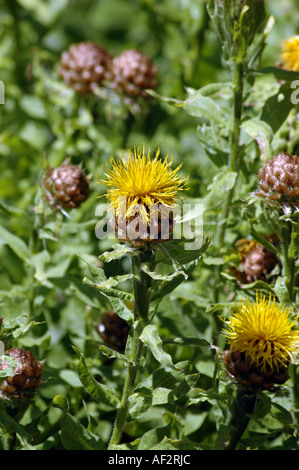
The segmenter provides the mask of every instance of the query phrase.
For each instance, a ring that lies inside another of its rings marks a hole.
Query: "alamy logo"
[[[293,80],[295,81],[291,82],[291,88],[296,90],[291,94],[291,103],[295,105],[299,104],[299,80]]]
[[[135,205],[129,216],[126,210],[126,199],[121,196],[118,202],[118,208],[120,208],[117,215],[112,207],[108,204],[99,204],[96,208],[95,216],[100,218],[95,229],[95,234],[98,239],[103,239],[107,238],[114,239],[136,241],[156,241],[172,239],[183,239],[187,241],[184,249],[191,250],[195,250],[201,247],[203,240],[203,218],[204,206],[201,204],[184,204],[180,207],[177,206],[169,207],[159,204],[148,206],[140,204]],[[125,216],[118,215],[125,214]]]

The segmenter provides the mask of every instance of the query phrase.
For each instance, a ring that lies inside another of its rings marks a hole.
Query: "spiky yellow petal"
[[[117,217],[129,218],[135,214],[137,205],[141,211],[141,215],[148,224],[150,219],[150,207],[156,205],[167,207],[173,206],[177,197],[177,192],[185,187],[187,179],[181,177],[178,173],[182,165],[181,163],[176,169],[171,169],[173,158],[169,161],[167,155],[164,160],[159,159],[160,153],[158,149],[154,159],[150,159],[150,150],[147,155],[143,146],[142,152],[139,148],[128,152],[128,157],[123,153],[121,159],[117,160],[113,158],[110,161],[111,167],[105,174],[107,180],[99,180],[106,185],[108,189],[105,195],[113,208]]]
[[[299,71],[299,35],[296,35],[283,42],[281,58],[282,58],[284,68],[287,70],[292,71]]]
[[[299,335],[299,331],[293,328],[295,323],[290,317],[290,312],[288,308],[284,308],[273,300],[258,293],[254,303],[250,303],[248,299],[237,305],[232,315],[226,323],[228,327],[224,332],[232,346],[235,352],[245,353],[246,358],[250,359],[252,365],[260,367],[263,371],[267,368],[273,371],[283,367],[288,366],[293,353],[297,350]]]

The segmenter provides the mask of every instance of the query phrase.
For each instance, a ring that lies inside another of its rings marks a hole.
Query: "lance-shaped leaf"
[[[195,387],[199,379],[199,373],[196,371],[190,371],[190,365],[184,362],[176,365],[178,368],[177,370],[161,367],[155,370],[150,376],[145,379],[135,388],[135,392],[130,398],[130,416],[135,418],[152,406],[173,403],[185,396]]]
[[[241,124],[241,128],[252,138],[257,142],[260,149],[261,155],[261,160],[266,161],[273,157],[273,150],[271,145],[273,137],[273,133],[272,129],[269,124],[257,118],[253,118],[245,121]]]
[[[174,364],[173,364],[171,356],[163,350],[163,344],[157,329],[155,325],[147,325],[143,330],[140,336],[140,340],[150,349],[153,355],[158,362],[166,367],[175,368]]]
[[[234,187],[238,173],[230,171],[226,168],[222,168],[214,177],[212,183],[208,187],[208,192],[203,201],[205,210],[210,210],[215,208],[222,204],[225,199],[228,192],[230,190]]]
[[[103,295],[108,298],[113,308],[122,319],[126,321],[131,325],[133,321],[133,314],[130,308],[126,304],[125,302],[132,302],[133,298],[131,294],[121,290],[110,286],[115,285],[120,281],[119,277],[115,279],[108,280],[103,269],[91,263],[85,259],[81,255],[80,257],[87,265],[90,273],[92,277],[92,280],[85,278],[83,279],[83,283],[88,285],[96,289]],[[129,278],[120,278],[123,280],[127,280]]]
[[[109,262],[113,260],[119,259],[126,255],[126,254],[130,253],[135,250],[131,246],[123,244],[118,244],[113,246],[114,250],[105,252],[103,254],[99,256],[99,259],[106,262]]]
[[[4,227],[0,226],[0,244],[8,245],[15,254],[21,259],[26,262],[29,262],[30,256],[29,249],[25,242],[20,238],[14,234],[5,229]]]
[[[105,404],[114,408],[118,406],[120,402],[118,397],[116,395],[115,391],[110,389],[107,385],[98,383],[88,370],[84,356],[75,348],[74,348],[78,355],[79,359],[77,366],[77,370],[79,378],[82,384],[86,390],[97,402]]]
[[[53,405],[61,409],[64,412],[60,421],[61,429],[61,440],[63,445],[66,450],[105,450],[105,445],[101,438],[90,431],[83,426],[77,418],[71,415],[68,411],[69,407],[67,399],[63,396],[56,396],[53,400]]]

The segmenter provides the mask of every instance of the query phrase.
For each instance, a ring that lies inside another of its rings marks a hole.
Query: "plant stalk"
[[[239,443],[250,421],[250,415],[254,410],[257,400],[256,392],[248,390],[244,388],[240,388],[237,393],[237,396],[233,405],[232,414],[229,426],[229,434],[228,441],[223,444],[223,450],[235,450]]]
[[[121,400],[120,406],[118,410],[114,427],[108,448],[109,450],[120,442],[127,419],[129,408],[129,399],[133,389],[143,350],[143,344],[139,338],[141,332],[145,325],[147,324],[150,304],[150,293],[151,279],[142,269],[142,253],[131,256],[133,277],[133,287],[135,304],[134,305],[134,320],[141,320],[134,329],[133,334],[130,358],[130,363],[128,367]],[[154,255],[151,253],[146,253],[147,260],[152,266],[154,262]]]
[[[232,68],[233,80],[233,126],[230,145],[230,157],[228,165],[228,169],[233,172],[238,172],[239,168],[239,161],[238,154],[239,156],[240,133],[240,125],[242,117],[244,95],[243,97],[244,89],[244,84],[245,68],[244,63],[234,63]],[[219,248],[223,247],[228,220],[230,212],[236,184],[228,191],[225,202],[223,218],[223,223],[219,225],[217,236],[217,244]]]
[[[240,130],[240,123],[242,118],[244,97],[244,88],[245,64],[243,63],[233,63],[232,69],[233,81],[233,125],[230,143],[230,158],[228,164],[228,169],[233,172],[238,172],[240,163],[239,160]],[[229,218],[236,185],[238,178],[236,178],[235,185],[228,191],[224,205],[223,218],[217,228],[216,239],[216,245],[221,252],[225,241],[225,237],[228,221]],[[219,300],[219,282],[215,282],[213,291],[214,301],[217,304]],[[217,266],[215,269],[215,277],[218,281],[220,278],[220,274],[221,266]],[[216,325],[216,330],[222,329],[217,314],[214,318]]]

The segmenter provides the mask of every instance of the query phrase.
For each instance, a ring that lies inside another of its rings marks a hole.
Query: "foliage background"
[[[0,106],[1,131],[0,144],[0,286],[1,314],[8,323],[17,318],[23,334],[16,333],[12,344],[31,350],[37,359],[46,359],[43,376],[46,381],[33,400],[11,423],[2,412],[2,423],[19,436],[11,445],[22,448],[69,449],[95,445],[90,436],[81,444],[73,437],[82,431],[77,422],[107,442],[113,425],[114,412],[110,407],[95,401],[84,389],[76,371],[78,357],[73,346],[83,353],[92,374],[109,385],[121,389],[122,362],[108,359],[98,351],[101,341],[94,328],[102,313],[110,308],[109,302],[81,282],[89,272],[83,258],[92,261],[111,246],[111,240],[97,240],[95,234],[97,197],[105,191],[96,181],[103,164],[124,148],[145,145],[155,151],[159,146],[162,155],[173,154],[175,165],[183,161],[183,173],[190,176],[189,198],[203,198],[219,169],[208,157],[197,136],[198,118],[153,97],[136,116],[128,134],[129,121],[126,109],[117,102],[89,101],[77,97],[60,82],[55,71],[61,52],[77,41],[90,40],[100,44],[115,55],[126,49],[137,48],[152,58],[159,69],[157,91],[160,95],[180,100],[187,99],[186,87],[198,89],[206,85],[231,80],[222,61],[218,38],[205,13],[204,2],[189,0],[45,0],[1,0],[0,5],[0,77],[5,85],[5,105]],[[218,419],[229,412],[228,405],[207,392],[213,386],[215,357],[211,349],[203,348],[167,346],[175,362],[190,361],[201,376],[197,387],[208,394],[197,397],[191,393],[187,407],[185,395],[177,401],[154,407],[129,422],[126,428],[127,442],[141,437],[141,448],[157,447],[156,428],[166,428],[170,440],[182,435],[190,442],[213,448],[217,439]],[[196,336],[212,341],[215,326],[208,308],[214,296],[212,269],[223,260],[213,258],[213,247],[205,255],[192,279],[182,285],[161,304],[155,323],[163,336]],[[33,207],[42,207],[39,190],[40,179],[45,162],[55,167],[71,155],[72,162],[80,164],[91,178],[91,197],[79,209],[71,212],[70,219],[61,214],[49,219],[41,231],[46,244],[35,254],[31,252],[29,243],[33,220]],[[257,412],[255,424],[243,443],[261,448],[297,448],[297,440],[292,435],[293,417],[288,396],[279,396],[272,406],[269,398]],[[267,5],[268,11],[275,18],[261,66],[274,66],[279,59],[282,39],[297,33],[299,10],[296,0],[271,0]],[[254,97],[257,108],[273,93],[273,80],[266,74],[258,80]],[[259,160],[253,157],[244,193],[256,187]],[[231,242],[248,235],[248,222],[240,220],[230,233]],[[220,210],[214,190],[214,209],[205,222],[205,234],[214,236],[215,224],[212,217]],[[106,266],[107,275],[126,271],[125,261],[117,261]],[[232,282],[221,294],[222,301],[238,296],[238,287]],[[286,145],[286,136],[279,134],[273,141],[275,150]],[[27,331],[26,316],[29,308],[35,323]],[[154,372],[158,364],[152,357],[147,365]],[[51,400],[58,396],[61,400],[56,407]],[[70,414],[66,415],[60,410],[67,406]],[[30,297],[34,283],[34,301]]]

